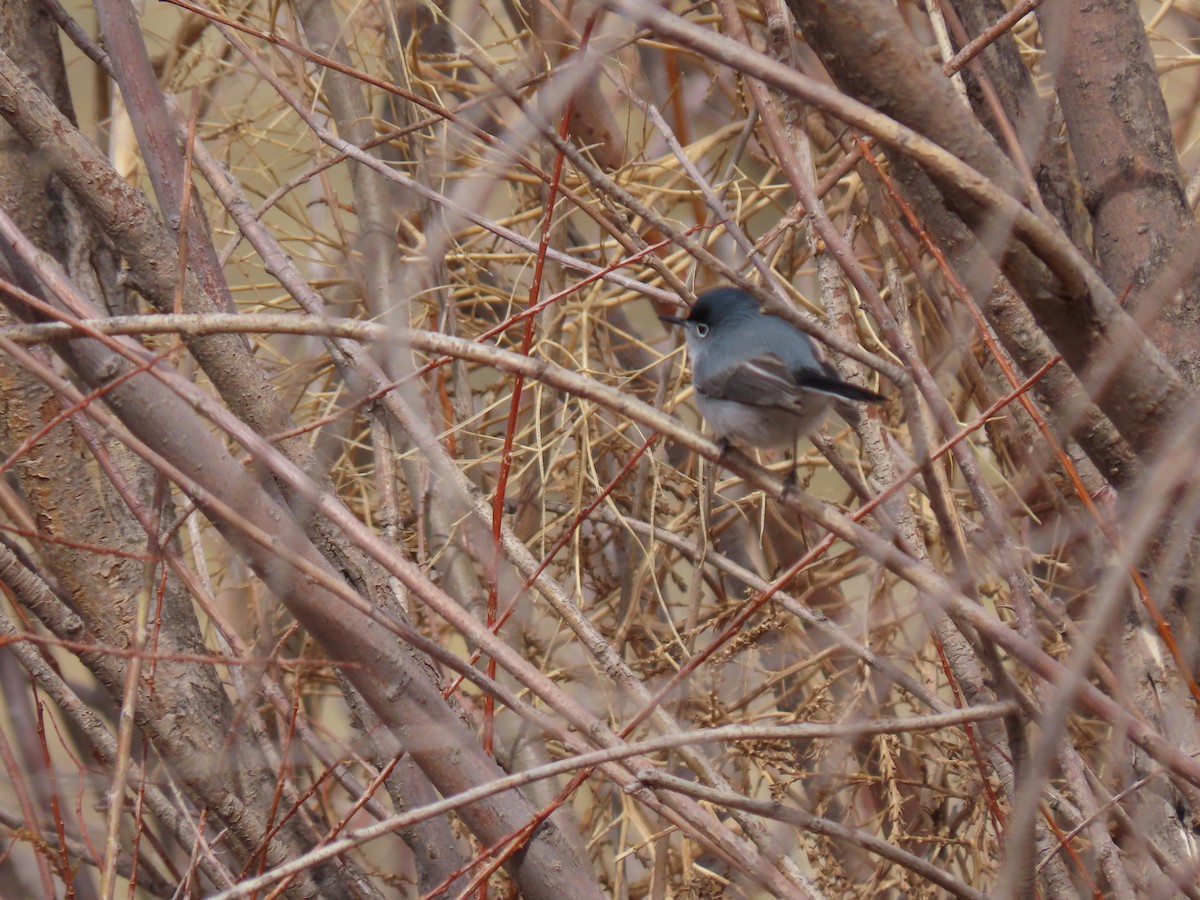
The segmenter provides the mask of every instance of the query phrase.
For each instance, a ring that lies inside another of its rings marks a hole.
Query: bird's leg
[[[797,437],[793,447],[793,451],[791,455],[791,465],[785,479],[781,495],[781,499],[785,499],[790,492],[798,490],[797,472],[798,466],[798,448],[799,438]]]
[[[719,463],[723,462],[732,446],[730,439],[723,436],[718,436],[716,442],[719,452],[717,462]]]

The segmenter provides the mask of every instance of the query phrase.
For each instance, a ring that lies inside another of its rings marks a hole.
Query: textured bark
[[[141,560],[149,538],[108,479],[96,479],[86,463],[87,450],[68,422],[38,435],[63,409],[50,390],[8,355],[0,354],[0,384],[5,400],[2,447],[6,456],[30,442],[17,469],[23,493],[43,540],[39,554],[96,639],[119,649],[130,645],[137,597],[148,588]],[[151,737],[156,752],[198,803],[208,808],[233,834],[245,855],[265,842],[270,826],[267,819],[277,780],[260,751],[233,728],[234,712],[212,665],[166,658],[144,675],[137,708],[139,726]],[[18,217],[23,231],[64,261],[87,260],[104,249],[104,242],[54,174],[51,160],[1,123],[0,207]],[[39,5],[14,2],[0,10],[4,30],[0,43],[18,53],[69,115],[65,76],[55,27]],[[204,654],[205,646],[189,596],[178,579],[168,576],[162,584],[161,607],[157,620],[157,649],[164,654]],[[154,490],[154,472],[116,445],[110,451],[140,503],[150,509]],[[300,819],[283,828],[267,856],[280,861],[306,845]],[[118,660],[113,667],[95,672],[118,705],[124,690],[126,660]],[[6,268],[8,277],[36,291],[39,287],[10,255]],[[95,272],[78,271],[76,278],[110,295],[120,292],[114,284],[101,285]],[[327,866],[324,876],[300,881],[294,890],[301,895],[316,895],[320,877],[335,877]]]
[[[357,720],[381,766],[397,762],[385,784],[396,810],[415,809],[438,800],[440,796],[427,777],[416,764],[411,754],[407,754],[396,737],[369,705],[362,701],[361,695],[346,683],[343,689]],[[436,817],[415,824],[402,830],[401,835],[413,854],[417,872],[419,890],[424,897],[444,882],[447,886],[443,891],[448,895],[454,895],[464,890],[469,882],[466,876],[467,864],[450,821],[445,817]]]
[[[113,384],[113,379],[129,373],[131,366],[94,341],[77,340],[63,351],[68,361],[88,384],[110,384],[106,402],[132,433],[121,437],[148,457],[161,460],[162,467],[189,492],[230,543],[242,553],[251,567],[333,659],[362,661],[347,668],[347,677],[439,789],[449,795],[503,776],[502,770],[484,754],[468,728],[455,716],[430,678],[381,622],[386,614],[368,615],[359,607],[347,605],[349,590],[288,513],[227,450],[183,399],[148,373]],[[531,838],[525,852],[509,859],[506,867],[526,897],[557,898],[566,882],[578,896],[600,896],[554,828],[547,825]],[[517,791],[463,807],[459,814],[480,839],[495,844],[529,821],[534,812]]]
[[[984,307],[1006,346],[1025,367],[1045,356],[1025,315],[980,275],[991,268],[980,258],[988,251],[1040,326],[1140,458],[1130,460],[1101,429],[1086,426],[1077,435],[1109,479],[1135,496],[1136,478],[1163,439],[1149,437],[1154,430],[1168,436],[1184,406],[1159,407],[1153,400],[1131,417],[1131,408],[1160,393],[1164,381],[1179,377],[1165,363],[1174,363],[1191,382],[1200,332],[1183,324],[1194,308],[1186,289],[1178,306],[1168,309],[1150,328],[1165,357],[1142,339],[1138,323],[1100,293],[1070,294],[1033,256],[964,200],[953,185],[937,181],[910,160],[894,158],[894,170],[926,227],[951,254],[959,271],[973,275],[976,296],[992,295]],[[1068,135],[1078,164],[1102,275],[1115,296],[1144,286],[1170,265],[1183,265],[1169,253],[1185,226],[1186,212],[1168,120],[1139,17],[1134,4],[1069,4],[1048,4],[1043,13],[1049,51],[1063,55],[1057,80]],[[950,84],[927,59],[891,4],[860,0],[834,4],[788,0],[808,41],[843,90],[937,142],[1019,196],[1017,173],[979,121],[957,102]],[[1188,705],[1186,690],[1134,622],[1123,643],[1135,683],[1157,687],[1134,698],[1145,715],[1186,747],[1195,740],[1193,725],[1180,726],[1173,711]],[[1172,805],[1191,816],[1188,793],[1165,781],[1145,793],[1142,810],[1156,824],[1153,843],[1180,865],[1185,858],[1183,833],[1171,820]],[[1138,345],[1147,367],[1133,380],[1116,371],[1100,392],[1088,371],[1123,345]],[[988,69],[1006,89],[1000,90],[1016,126],[1025,117],[1016,101],[1026,89],[1020,74],[991,60]],[[1088,410],[1077,399],[1054,407],[1072,428]],[[1057,188],[1052,206],[1061,223],[1070,226],[1070,197]],[[1172,576],[1155,562],[1163,557],[1163,542],[1149,553],[1148,571],[1158,569],[1165,586]],[[1155,315],[1150,297],[1135,316],[1148,321]],[[1135,753],[1135,772],[1144,773],[1145,758]],[[1180,399],[1188,395],[1179,385],[1170,391]],[[977,13],[971,17],[977,28],[985,21]],[[1185,628],[1179,638],[1193,646]],[[1028,871],[1008,877],[1028,878]]]
[[[378,661],[383,670],[372,667],[356,685],[375,707],[389,713],[386,724],[416,737],[416,746],[405,746],[448,794],[503,774],[478,749],[478,745],[442,701],[426,675],[393,644],[364,655],[362,634],[373,633],[386,642],[382,628],[361,616],[336,614],[341,601],[319,593],[302,597],[292,573],[271,552],[241,539],[236,528],[227,533],[232,543],[243,547],[267,584],[295,602],[294,612],[312,633],[321,635],[332,658],[366,658]],[[168,459],[194,470],[213,497],[233,497],[240,522],[250,522],[308,557],[311,566],[328,571],[326,564],[262,488],[199,423],[192,413],[150,376],[140,376],[114,387],[107,395],[108,404],[145,440]],[[548,877],[549,871],[566,872],[569,848],[552,848],[557,840],[554,830],[547,827],[532,839],[526,852],[509,864],[514,877],[528,896],[556,897],[561,884]],[[533,814],[513,792],[507,811],[502,803],[490,801],[464,810],[463,818],[491,844],[510,834]],[[94,385],[106,384],[129,367],[92,342],[76,341],[67,350],[68,359],[81,376]],[[235,817],[236,796],[232,790],[207,800],[218,812],[235,818],[235,825],[250,835],[266,833],[244,808]],[[36,94],[3,56],[0,65],[7,85],[36,98]],[[229,788],[228,773],[206,771],[203,786]],[[191,747],[193,766],[208,766],[214,755]],[[270,772],[251,765],[246,777],[271,776]],[[0,109],[13,114],[18,104],[0,98]],[[221,511],[211,512],[212,519],[233,528]],[[283,860],[284,847],[268,855],[270,863]],[[575,890],[587,895],[587,880],[577,878]],[[153,234],[152,214],[143,208],[147,231]],[[228,721],[228,717],[203,715],[205,721]],[[217,747],[222,747],[228,728],[221,728]],[[112,187],[128,197],[114,176]],[[50,127],[69,128],[60,118]],[[173,716],[166,721],[188,721],[187,716]],[[94,594],[99,599],[108,598],[108,590]],[[444,748],[459,748],[448,757]],[[162,253],[169,256],[169,245],[163,244]],[[211,709],[211,704],[197,705],[197,709]],[[201,667],[211,677],[213,668]],[[201,653],[201,645],[188,649]],[[140,574],[140,565],[129,563]],[[385,657],[394,664],[384,667]]]
[[[1198,260],[1190,259],[1185,233],[1195,225],[1186,198],[1168,112],[1138,4],[1128,0],[1070,1],[1047,4],[1038,11],[1046,48],[1091,221],[1095,252],[1103,277],[1117,295],[1128,298],[1126,305],[1191,386],[1200,384],[1200,284],[1193,275]],[[1130,615],[1121,641],[1126,664],[1136,675],[1132,699],[1142,713],[1183,746],[1193,749],[1196,741],[1189,715],[1178,712],[1189,704],[1186,687],[1145,638],[1139,615]],[[1200,544],[1186,523],[1186,503],[1180,502],[1164,520],[1161,536],[1144,567],[1158,576],[1162,594],[1173,600],[1164,612],[1178,630],[1180,640],[1195,648],[1196,614],[1200,604]],[[1200,819],[1197,801],[1168,782],[1151,782],[1142,800],[1153,842],[1181,864],[1191,856],[1191,838],[1172,815],[1192,824]],[[1170,296],[1156,292],[1155,282],[1174,266],[1183,270],[1182,289]],[[1172,542],[1187,541],[1193,546],[1177,573],[1167,562]],[[1136,753],[1131,761],[1135,773],[1148,775],[1147,759]]]
[[[1024,243],[1012,240],[1008,230],[951,183],[919,183],[917,167],[897,157],[895,170],[938,240],[954,251],[956,242],[952,219],[959,219],[977,236],[1022,298],[1035,319],[1090,390],[1097,391],[1096,401],[1139,455],[1149,453],[1187,397],[1176,371],[1109,295],[1061,281]],[[951,84],[930,60],[891,4],[866,0],[831,3],[803,0],[788,0],[807,42],[818,53],[834,80],[849,95],[884,112],[915,131],[931,139],[1014,195],[1020,195],[1020,178],[990,135],[959,101]],[[1094,365],[1114,362],[1103,386],[1090,384],[1087,375]],[[858,64],[870,58],[870,67]]]
[[[1069,0],[1045,4],[1039,11],[1047,51],[1092,225],[1095,252],[1103,276],[1116,295],[1129,298],[1127,304],[1188,383],[1196,386],[1200,377],[1200,288],[1190,277],[1182,291],[1174,296],[1147,296],[1145,290],[1166,266],[1195,267],[1196,261],[1174,252],[1193,219],[1186,198],[1168,112],[1138,4],[1129,0]]]
[[[22,137],[62,152],[38,154],[58,170],[79,179],[74,185],[109,227],[127,240],[122,249],[144,263],[156,296],[169,297],[168,285],[174,280],[174,248],[151,209],[119,179],[103,159],[15,68],[7,57],[0,54],[0,111],[26,128]],[[215,496],[237,495],[248,522],[270,517],[267,533],[286,534],[281,522],[294,528],[262,490],[209,434],[187,422],[195,417],[146,375],[116,387],[106,395],[109,403],[145,439],[169,460],[184,452]],[[187,746],[182,776],[196,782],[196,791],[206,791],[204,800],[242,836],[246,850],[256,848],[266,832],[266,820],[252,805],[272,802],[274,775],[267,767],[238,758],[229,764],[236,770],[257,787],[244,802],[231,783],[228,771],[212,771],[212,760],[227,759],[232,751],[226,749],[232,710],[214,711],[212,703],[226,700],[218,685],[215,693],[186,714],[168,716],[163,721],[180,726],[191,724],[190,714],[203,709],[198,720],[215,726],[215,747]],[[446,735],[446,740],[412,751],[436,773],[447,794],[498,776],[501,772],[478,751],[478,746],[438,698],[437,711],[421,713],[416,720],[406,715],[388,717],[389,726],[412,728],[415,734]],[[262,385],[257,391],[238,384],[235,397],[251,397],[267,418],[252,423],[267,434],[274,434],[289,421],[258,367],[237,351],[246,344],[239,338],[194,349],[199,358],[207,358],[218,372],[236,373],[240,359]],[[527,852],[510,864],[515,878],[530,896],[555,896],[548,870],[565,871],[559,856],[572,857],[568,848],[548,850],[554,832],[548,828],[533,838]],[[419,684],[427,694],[409,709],[429,708],[438,694],[421,671],[393,646],[389,653],[411,671],[384,673],[382,683],[371,675],[372,689],[363,691],[369,701],[394,710],[392,684]],[[67,352],[73,367],[92,385],[106,384],[128,366],[88,342],[74,342]],[[478,813],[463,815],[492,844],[532,816],[532,809],[511,806],[506,814],[496,815],[502,803],[477,804]],[[258,549],[250,553],[268,585],[287,594],[295,578],[279,572],[278,560]],[[315,634],[329,634],[328,621],[312,622],[312,610],[319,607],[323,621],[335,600],[324,596],[295,612]],[[333,658],[359,658],[363,648],[353,646],[354,626],[339,618],[341,641],[328,648]],[[282,846],[294,824],[277,836],[267,857],[271,865],[302,852],[303,848]],[[443,746],[474,747],[479,764],[468,765],[465,750],[456,756],[456,764],[446,768]],[[202,310],[213,311],[214,305],[189,275],[190,295]],[[292,886],[302,893],[326,890],[307,875]],[[110,604],[111,584],[92,592],[97,601]],[[315,553],[302,535],[292,534],[292,542]],[[208,679],[216,680],[212,667],[193,664]],[[320,878],[331,868],[322,865],[311,874]],[[311,451],[298,439],[304,450],[302,461],[311,461]],[[185,651],[199,654],[204,648],[199,642]],[[72,144],[66,152],[52,135]],[[140,577],[140,564],[131,561],[128,566]],[[115,639],[128,633],[117,629],[110,635]],[[171,756],[172,743],[168,742],[163,756]],[[136,590],[127,589],[124,597],[136,597]],[[99,179],[108,191],[95,191]],[[334,894],[345,894],[347,887],[333,889]],[[325,566],[317,555],[311,564]],[[71,508],[89,508],[75,501]]]
[[[1080,244],[1086,236],[1086,222],[1063,131],[1062,112],[1055,100],[1041,97],[1011,33],[1006,32],[982,51],[977,59],[996,94],[1028,161],[1041,200],[1067,234]],[[1006,8],[997,0],[953,0],[952,5],[961,19],[968,39],[974,39],[1001,18]],[[999,144],[1002,140],[1001,128],[983,94],[981,83],[974,66],[970,64],[965,71],[972,108]]]

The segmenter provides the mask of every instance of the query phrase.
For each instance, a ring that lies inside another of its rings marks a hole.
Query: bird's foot
[[[779,500],[787,506],[793,497],[799,497],[801,492],[799,486],[794,482],[788,481],[784,483],[779,496]]]

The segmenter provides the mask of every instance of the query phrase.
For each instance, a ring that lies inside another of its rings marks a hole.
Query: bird
[[[809,336],[778,316],[763,312],[753,296],[736,287],[719,287],[701,294],[686,316],[659,316],[663,322],[684,327],[697,409],[716,435],[722,458],[734,444],[749,450],[795,449],[801,439],[813,433],[828,412],[837,402],[878,403],[886,399],[880,394],[844,381]],[[795,463],[788,479],[794,483]]]

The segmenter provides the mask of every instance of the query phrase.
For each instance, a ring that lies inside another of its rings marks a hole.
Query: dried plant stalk
[[[634,0],[581,4],[495,2],[230,4],[180,0],[138,13],[128,1],[0,0],[0,380],[4,393],[0,498],[0,750],[4,876],[20,896],[727,896],[838,897],[1197,896],[1191,833],[1200,814],[1197,652],[1196,280],[1194,11],[1188,5],[1078,4],[953,0],[924,7],[877,0],[721,0],[705,8]],[[886,405],[830,419],[798,452],[799,488],[783,489],[788,460],[742,447],[722,456],[693,410],[681,341],[657,320],[719,283],[735,283],[825,344],[845,377],[884,393]]]

